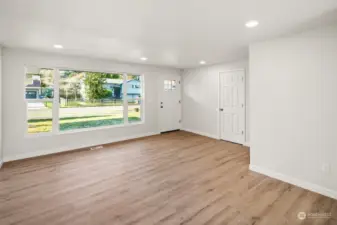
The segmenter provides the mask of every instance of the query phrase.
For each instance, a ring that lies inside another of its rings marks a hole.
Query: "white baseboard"
[[[243,145],[247,147],[250,147],[250,143],[249,142],[245,142]]]
[[[209,137],[215,139],[220,139],[215,135],[203,132],[190,129],[182,128],[183,131],[192,132],[190,133],[200,134],[198,135]]]
[[[305,181],[286,175],[279,173],[276,172],[269,169],[268,169],[253,165],[250,165],[249,168],[252,171],[274,178],[299,187],[309,190],[334,199],[337,199],[337,192],[333,190],[323,187],[319,185],[315,184]]]
[[[2,168],[3,162],[4,161],[0,160],[0,170]]]
[[[76,150],[84,148],[86,148],[98,145],[102,145],[116,142],[134,139],[144,137],[156,135],[161,133],[155,132],[151,132],[143,134],[128,136],[127,137],[123,137],[112,139],[103,143],[97,143],[90,145],[80,145],[73,149],[70,149],[66,147],[56,148],[57,149],[52,149],[41,151],[26,152],[22,153],[18,153],[14,155],[8,156],[4,156],[3,161],[3,162],[7,162],[17,160],[29,158],[57,153],[68,151]]]

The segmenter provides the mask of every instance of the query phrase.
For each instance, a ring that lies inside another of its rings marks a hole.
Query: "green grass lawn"
[[[60,131],[75,130],[75,129],[88,128],[105,126],[123,124],[124,122],[122,116],[113,116],[107,115],[109,116],[96,116],[74,117],[60,118]],[[52,130],[52,119],[32,119],[28,121],[28,133],[32,133],[49,132]],[[141,121],[140,112],[129,112],[128,118],[129,122],[137,122]]]

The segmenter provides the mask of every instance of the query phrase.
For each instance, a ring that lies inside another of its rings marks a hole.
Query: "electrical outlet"
[[[322,165],[322,169],[321,167],[323,173],[330,173],[331,167],[329,163],[323,163]]]

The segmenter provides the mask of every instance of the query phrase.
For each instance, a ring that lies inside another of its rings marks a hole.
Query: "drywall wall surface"
[[[337,125],[337,60],[337,26],[329,26],[286,37],[250,45],[249,63],[250,67],[250,82],[251,156],[251,165],[261,170],[272,171],[277,174],[308,184],[306,188],[311,187],[318,187],[321,193],[332,193],[337,196],[337,169],[336,165],[337,149],[336,129]]]

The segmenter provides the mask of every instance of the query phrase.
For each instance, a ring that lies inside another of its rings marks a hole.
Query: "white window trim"
[[[90,131],[110,129],[117,128],[129,127],[141,125],[145,124],[145,106],[144,108],[145,100],[145,75],[142,73],[133,73],[110,71],[106,71],[90,70],[86,69],[86,70],[70,68],[52,67],[40,67],[43,68],[47,68],[54,69],[54,94],[53,99],[26,99],[25,92],[23,97],[25,102],[26,114],[24,124],[25,122],[25,132],[24,137],[29,138],[44,137],[75,133],[87,132]],[[59,126],[59,90],[60,70],[69,70],[82,71],[93,72],[112,73],[123,74],[123,86],[127,88],[123,88],[123,113],[124,123],[117,125],[111,125],[103,126],[88,128],[77,129],[64,131],[60,131]],[[27,103],[30,102],[53,102],[52,115],[52,130],[49,132],[32,133],[28,133],[28,112]],[[140,76],[141,84],[139,85],[141,89],[141,95],[140,114],[141,122],[128,122],[128,110],[127,87],[127,75],[135,75]],[[24,79],[28,70],[26,70],[27,65],[24,65]],[[25,90],[25,82],[23,82],[23,90]]]

